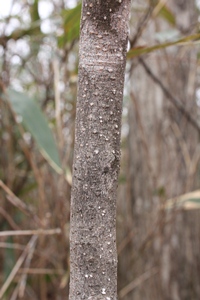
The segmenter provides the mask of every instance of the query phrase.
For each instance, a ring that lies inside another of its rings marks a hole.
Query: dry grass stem
[[[20,230],[20,227],[16,224],[11,216],[1,207],[0,208],[0,213],[6,220],[13,230]]]
[[[13,280],[19,269],[23,263],[32,246],[35,242],[37,240],[38,236],[32,236],[30,240],[22,254],[17,261],[14,267],[3,285],[0,290],[0,299],[2,299],[6,291]]]
[[[41,225],[41,223],[39,219],[34,213],[30,207],[28,206],[12,192],[7,185],[4,184],[2,180],[0,180],[0,187],[6,192],[8,201],[23,212],[30,217],[31,215],[36,222],[36,223]]]
[[[59,88],[59,64],[58,60],[54,59],[53,63],[54,77],[54,82],[55,100],[55,114],[57,130],[59,141],[59,150],[63,149],[63,144],[64,144],[62,132],[62,125],[61,108],[61,98]]]
[[[24,272],[22,275],[21,280],[19,282],[19,291],[18,293],[20,298],[23,298],[24,296],[26,286],[27,278],[27,273]],[[32,246],[26,258],[25,263],[25,268],[28,269],[29,269],[30,264],[33,256],[34,251],[35,251],[36,244],[36,240],[35,238],[34,243],[32,243]]]
[[[63,275],[65,272],[65,270],[59,269],[61,270],[57,269],[59,270],[53,269],[48,269],[34,268],[36,269],[30,268],[23,268],[19,269],[18,273],[21,273],[25,274],[23,273],[34,275],[47,275],[45,274],[52,275]]]
[[[11,249],[24,250],[26,246],[25,246],[18,244],[12,243],[8,243],[0,242],[0,248],[6,248]]]
[[[19,236],[36,235],[50,235],[61,234],[61,230],[60,228],[56,228],[54,229],[46,229],[28,230],[22,230],[10,231],[6,231],[0,232],[0,237],[11,236]]]

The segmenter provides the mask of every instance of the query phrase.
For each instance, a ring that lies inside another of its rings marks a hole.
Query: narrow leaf
[[[140,55],[145,54],[158,50],[172,46],[177,45],[179,46],[184,44],[188,44],[192,42],[197,39],[199,40],[200,36],[199,32],[198,34],[194,34],[177,40],[172,42],[168,42],[156,45],[149,47],[139,47],[133,48],[128,52],[127,57],[128,59],[136,57]]]
[[[22,123],[24,126],[31,134],[35,140],[42,154],[47,160],[52,167],[59,173],[62,173],[61,165],[58,152],[53,135],[49,127],[46,119],[44,115],[39,107],[33,100],[23,93],[17,92],[13,90],[8,90],[9,101],[14,112],[22,119]]]
[[[161,9],[159,13],[159,15],[163,17],[166,21],[168,21],[169,24],[174,25],[176,24],[176,20],[174,15],[169,8],[165,5],[161,8]]]
[[[171,199],[166,202],[165,207],[167,209],[171,209],[175,207],[180,207],[186,210],[193,209],[200,209],[200,190],[196,190],[196,191],[185,194],[182,195],[175,198]]]
[[[63,18],[63,20],[64,34],[58,37],[58,43],[59,47],[63,47],[65,44],[73,41],[79,38],[80,25],[81,11],[81,4],[78,4],[75,8],[66,10],[64,10],[62,14]]]

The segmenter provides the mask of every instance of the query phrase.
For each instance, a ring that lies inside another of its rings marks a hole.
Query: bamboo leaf
[[[195,40],[199,40],[200,36],[199,32],[198,34],[194,34],[177,40],[176,41],[168,42],[156,45],[149,47],[139,47],[133,48],[128,52],[127,57],[129,59],[145,54],[158,50],[166,48],[171,46],[178,45],[178,46],[182,45],[189,44]]]
[[[34,0],[33,4],[31,5],[30,6],[30,13],[32,22],[34,22],[40,20],[39,12],[38,3],[39,5],[39,0]]]
[[[31,22],[32,24],[36,23],[37,24],[41,24],[41,21],[39,13],[39,0],[34,0],[33,4],[31,5],[30,6],[30,10]],[[41,30],[40,26],[38,26],[33,30],[33,34],[37,36],[37,35],[41,35]]]
[[[24,126],[31,134],[35,140],[42,154],[49,163],[58,173],[62,173],[61,165],[57,148],[53,135],[49,127],[46,119],[44,115],[37,104],[33,100],[23,93],[17,92],[13,90],[9,90],[8,93],[10,103],[13,110],[21,119]]]
[[[59,37],[58,38],[58,43],[59,47],[63,47],[65,44],[73,41],[79,38],[80,25],[81,11],[81,3],[76,6],[76,7],[72,9],[64,10],[62,14],[63,18],[63,22],[64,34]]]
[[[166,21],[168,21],[169,24],[174,25],[176,24],[176,20],[174,15],[169,8],[165,5],[161,8],[161,9],[159,13],[159,15],[163,17]]]
[[[182,195],[175,198],[171,199],[166,202],[165,207],[167,209],[171,209],[175,207],[180,207],[186,210],[195,209],[200,209],[200,190],[196,190],[196,191],[185,194]]]
[[[152,1],[152,5],[155,6],[153,13],[154,18],[156,16],[160,16],[166,20],[169,24],[174,26],[176,23],[176,19],[174,15],[171,10],[167,7],[163,1],[161,1],[155,0],[157,1]]]
[[[12,39],[16,41],[25,37],[25,36],[39,36],[41,38],[45,37],[45,33],[44,35],[40,30],[40,26],[41,22],[39,21],[38,21],[31,24],[31,27],[24,29],[19,28],[14,30],[10,35],[4,35],[0,36],[0,45],[3,45],[8,41]],[[36,34],[37,31],[37,35]]]

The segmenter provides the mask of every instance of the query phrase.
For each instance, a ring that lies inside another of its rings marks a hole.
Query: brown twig
[[[20,230],[20,227],[16,224],[11,216],[1,207],[0,208],[0,213],[6,220],[13,230]]]
[[[8,243],[0,242],[0,248],[15,249],[20,250],[24,250],[25,248],[25,246],[20,244],[12,243]]]
[[[37,268],[22,268],[20,269],[19,269],[18,273],[28,274],[33,275],[39,275],[37,274],[43,275],[47,275],[45,274],[52,275],[61,275],[65,274],[65,270],[61,269],[55,270],[57,269],[50,269],[42,268],[44,269],[39,268],[35,269]]]
[[[122,299],[129,293],[133,290],[151,277],[157,274],[158,273],[158,269],[154,267],[147,271],[137,278],[131,282],[120,291],[119,294],[120,299]]]
[[[24,296],[26,286],[27,278],[27,272],[23,272],[21,276],[21,280],[19,282],[19,287],[18,294],[20,298],[23,298]],[[35,239],[33,244],[32,245],[32,246],[25,260],[25,268],[28,269],[29,269],[30,264],[35,250],[36,245],[36,241],[38,240]]]
[[[51,229],[43,230],[45,229],[29,230],[24,230],[8,231],[4,231],[0,232],[0,237],[9,236],[16,236],[39,235],[48,235],[61,234],[61,229],[59,228],[54,228],[56,229]]]
[[[174,97],[171,93],[164,85],[162,82],[152,71],[142,58],[139,58],[139,63],[142,65],[146,72],[152,79],[162,90],[168,100],[177,108],[190,123],[198,132],[200,135],[200,126],[197,122],[180,101]]]
[[[139,22],[137,27],[135,36],[130,40],[130,44],[131,48],[133,48],[142,34],[147,25],[149,20],[150,20],[152,13],[154,9],[154,6],[152,5],[151,4],[148,8],[147,12],[146,13],[143,17]]]
[[[118,257],[121,253],[125,248],[131,241],[135,234],[135,230],[132,230],[122,241],[117,248],[118,248]]]
[[[131,90],[130,96],[134,106],[136,117],[138,125],[140,132],[139,136],[140,136],[143,146],[146,158],[146,161],[148,168],[150,176],[151,174],[150,179],[152,180],[152,184],[154,189],[156,188],[156,178],[154,169],[152,163],[149,151],[148,141],[144,126],[143,125],[141,117],[140,112],[137,101],[133,92]]]
[[[10,285],[12,281],[17,273],[19,269],[23,263],[25,259],[33,244],[34,244],[38,237],[36,236],[32,236],[30,240],[25,249],[17,261],[14,267],[4,283],[0,290],[0,298],[1,300],[6,291]]]
[[[8,186],[4,184],[2,180],[0,180],[0,187],[6,192],[8,201],[27,215],[33,217],[37,224],[41,225],[41,221],[39,219],[34,213],[30,207],[28,206],[21,200],[10,190]]]

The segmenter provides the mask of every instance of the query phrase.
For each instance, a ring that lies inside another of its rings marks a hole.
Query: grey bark
[[[129,16],[130,0],[93,0],[89,1],[83,0],[82,6],[79,71],[78,94],[77,102],[73,178],[71,205],[70,258],[70,300],[85,299],[117,299],[117,262],[116,239],[116,197],[120,158],[120,135],[123,93],[128,31],[127,21]]]

